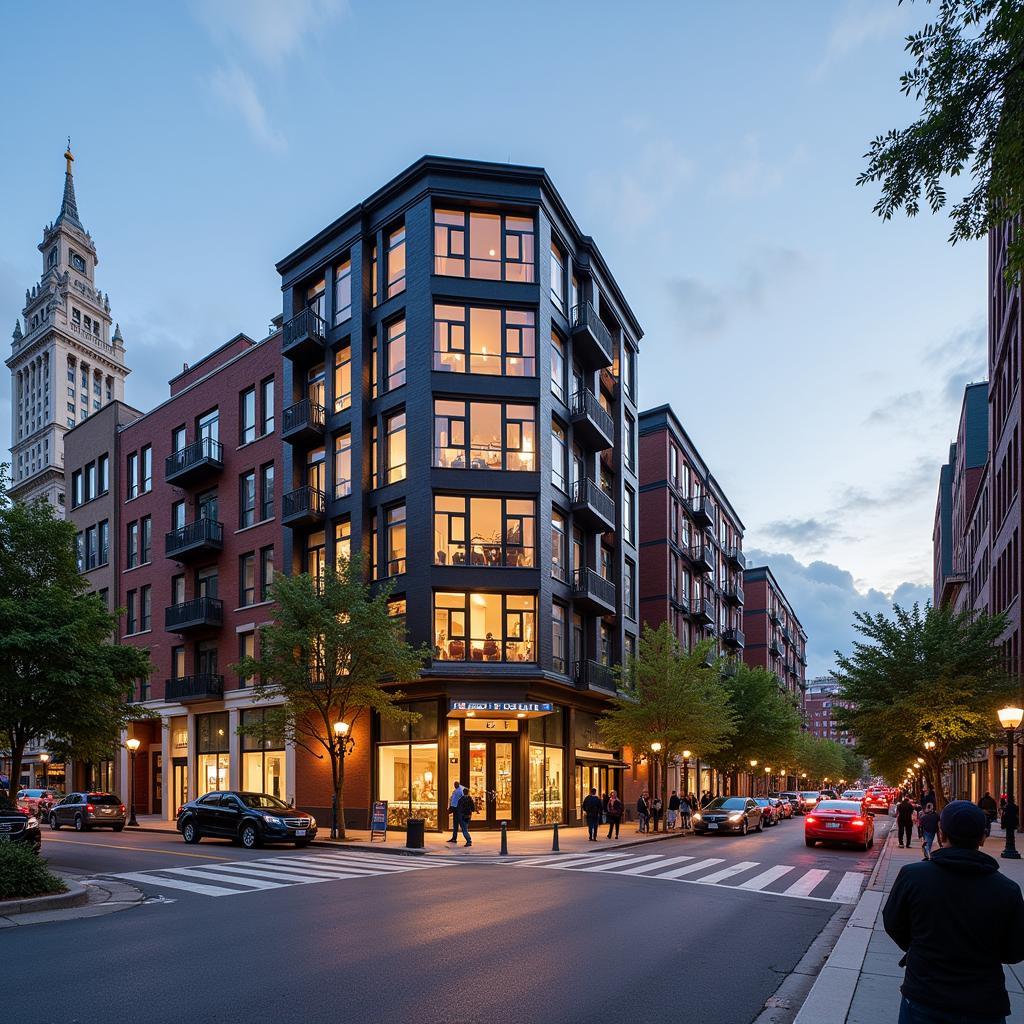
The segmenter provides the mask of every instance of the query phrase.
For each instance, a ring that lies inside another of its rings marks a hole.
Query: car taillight
[[[94,805],[90,804],[86,804],[86,810],[88,813],[92,813],[96,810],[95,809]]]
[[[812,816],[807,816],[805,819],[806,823],[810,824],[814,824],[815,823],[817,819]]]
[[[853,819],[852,822],[853,826],[862,827],[865,825],[865,821],[862,819]]]
[[[120,808],[120,813],[125,813],[126,809],[125,805],[121,803]]]

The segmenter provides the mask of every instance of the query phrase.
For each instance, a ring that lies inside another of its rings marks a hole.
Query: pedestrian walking
[[[465,847],[472,847],[472,841],[468,826],[476,809],[475,802],[468,789],[464,789],[457,806],[457,810],[459,821],[459,826],[465,841]]]
[[[947,846],[934,852],[930,860],[903,866],[900,871],[883,910],[884,929],[906,954],[900,962],[905,968],[898,1024],[1002,1024],[1011,1010],[1001,965],[1024,961],[1024,899],[1019,886],[999,870],[998,862],[980,851],[985,839],[986,815],[982,809],[966,801],[953,801],[944,808],[939,819],[939,832]]]
[[[920,817],[920,823],[923,839],[922,845],[923,859],[928,860],[931,856],[932,847],[935,841],[940,819],[932,803],[928,803]]]
[[[649,828],[650,808],[649,797],[645,790],[638,799],[636,807],[638,818],[638,833],[646,833]]]
[[[609,797],[606,812],[608,827],[608,833],[607,838],[612,839],[614,830],[614,838],[619,839],[619,830],[624,810],[624,807],[615,790],[611,790]]]
[[[681,801],[679,796],[676,790],[672,790],[669,800],[667,818],[667,830],[675,830],[676,824],[680,809]]]
[[[1005,833],[1015,832],[1019,825],[1019,811],[1017,805],[1011,796],[1004,804],[1001,817],[1001,826]]]
[[[911,843],[914,814],[914,806],[905,793],[896,808],[896,814],[899,844],[900,848],[909,847]]]
[[[655,796],[651,802],[651,817],[653,821],[653,830],[655,833],[659,832],[661,822],[663,815],[663,805],[660,797]]]
[[[978,806],[986,813],[987,822],[985,835],[989,837],[991,833],[991,827],[997,817],[998,807],[990,792],[986,791],[978,802]]]
[[[596,788],[591,788],[589,794],[583,801],[581,808],[586,819],[589,841],[597,841],[597,832],[600,824],[602,813],[602,800],[598,797]]]
[[[465,791],[457,779],[450,797],[449,806],[449,812],[452,816],[452,837],[446,842],[453,843],[457,843],[460,825],[458,808],[459,802]]]
[[[691,798],[684,797],[680,802],[680,828],[687,831],[691,825],[692,809]]]

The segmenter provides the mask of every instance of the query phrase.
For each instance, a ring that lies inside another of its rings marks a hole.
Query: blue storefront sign
[[[449,706],[449,711],[468,711],[490,713],[550,713],[554,711],[554,703],[534,702],[515,702],[451,700]]]

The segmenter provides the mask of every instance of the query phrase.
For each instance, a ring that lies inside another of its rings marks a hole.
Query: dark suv
[[[50,809],[48,819],[51,829],[58,830],[65,824],[80,832],[100,827],[108,827],[117,832],[123,831],[126,823],[126,808],[117,795],[103,792],[83,792],[70,793]]]
[[[250,850],[267,842],[292,842],[298,847],[306,847],[317,835],[317,822],[312,816],[296,810],[277,798],[268,794],[238,791],[214,791],[187,803],[180,809],[176,827],[187,843],[197,843],[204,837],[232,839]]]
[[[38,819],[34,814],[18,809],[17,805],[12,803],[5,793],[0,792],[0,843],[16,842],[26,844],[38,854],[41,844],[41,832]]]

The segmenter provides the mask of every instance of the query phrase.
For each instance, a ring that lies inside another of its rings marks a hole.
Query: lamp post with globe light
[[[1005,826],[1005,846],[1001,856],[1007,859],[1020,859],[1020,852],[1016,849],[1015,832],[1019,822],[1019,813],[1014,796],[1014,755],[1015,733],[1024,718],[1024,708],[1008,706],[997,711],[1001,727],[1006,730],[1007,756],[1007,802],[1004,810]]]
[[[652,759],[652,804],[654,798],[660,794],[660,788],[658,769],[660,765],[660,756],[662,749],[662,743],[659,741],[654,741],[650,744],[650,748],[654,756]],[[658,819],[654,817],[654,831],[658,832]]]
[[[126,746],[129,751],[131,759],[130,784],[130,815],[127,825],[130,827],[138,827],[138,823],[136,815],[135,797],[136,779],[136,756],[141,744],[139,739],[135,738],[131,738],[126,741]]]
[[[344,758],[353,752],[355,744],[354,738],[349,735],[350,726],[348,722],[339,720],[334,723],[333,728],[338,755],[341,760],[341,777],[344,778]],[[331,839],[338,839],[338,812],[337,789],[335,786],[332,793],[332,810]]]
[[[48,765],[52,756],[46,752],[39,753],[39,759],[43,766],[43,788],[44,790],[48,789]]]

